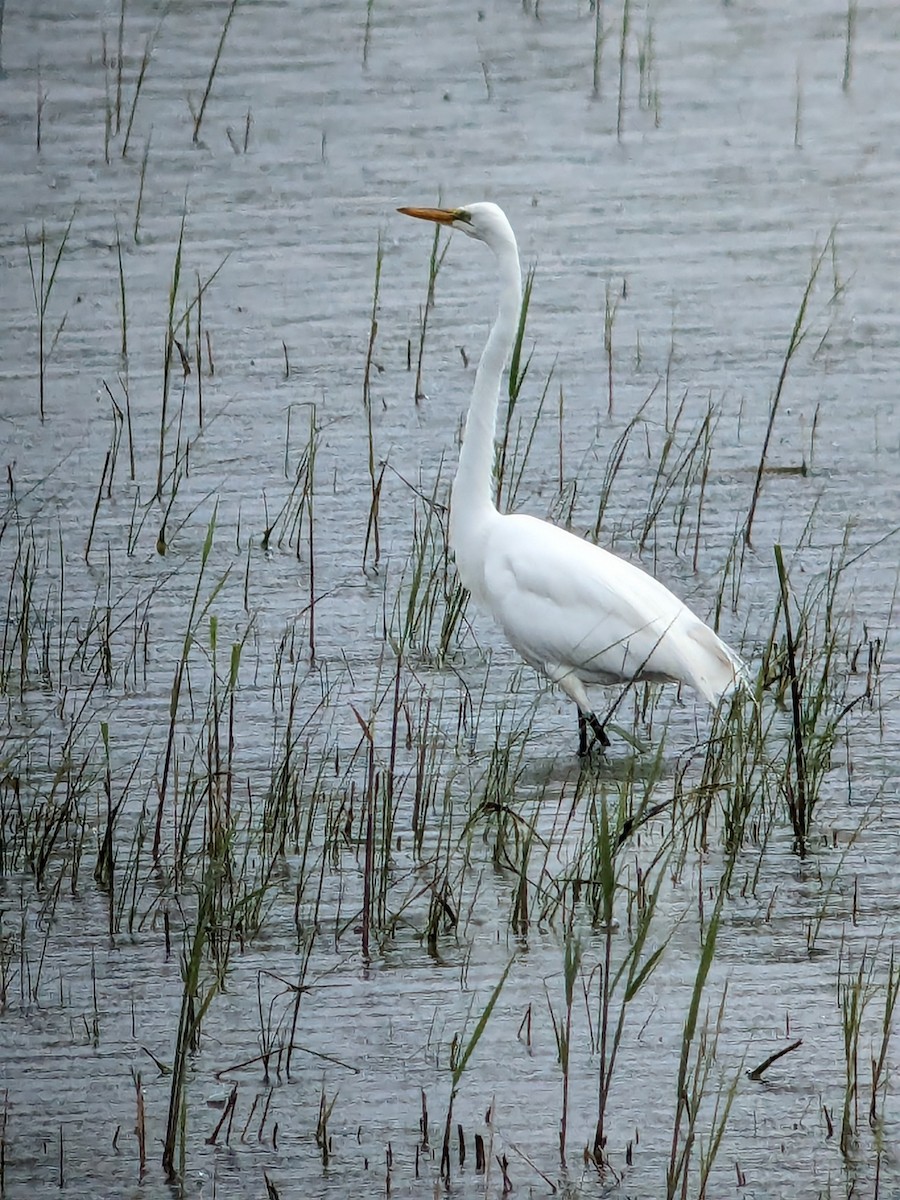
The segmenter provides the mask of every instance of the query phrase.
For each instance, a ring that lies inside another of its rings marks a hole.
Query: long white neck
[[[481,547],[486,525],[497,512],[494,502],[494,438],[501,381],[516,335],[521,304],[521,274],[517,246],[511,229],[508,225],[488,242],[497,260],[500,289],[499,309],[482,354],[476,374],[457,471],[451,493],[450,544],[456,556],[457,568],[464,586],[477,593],[482,570]]]

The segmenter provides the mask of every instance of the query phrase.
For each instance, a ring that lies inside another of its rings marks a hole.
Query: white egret
[[[449,539],[462,585],[495,621],[524,660],[560,687],[578,706],[579,754],[587,753],[587,725],[603,747],[610,744],[602,723],[594,712],[585,686],[642,680],[687,683],[715,706],[743,683],[745,669],[739,657],[671,591],[640,568],[563,529],[530,515],[501,513],[495,506],[493,476],[495,427],[501,380],[516,336],[521,306],[521,274],[516,237],[503,211],[493,203],[479,202],[458,209],[400,208],[399,213],[458,229],[488,246],[496,258],[500,288],[499,309],[478,365],[451,498]]]

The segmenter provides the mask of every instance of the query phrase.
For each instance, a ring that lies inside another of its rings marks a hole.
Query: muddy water
[[[671,3],[632,10],[618,138],[620,8],[606,3],[600,97],[591,97],[594,15],[585,3],[238,5],[195,141],[192,135],[228,5],[126,6],[119,113],[118,6],[6,4],[2,38],[2,429],[8,482],[0,554],[10,589],[6,635],[0,1023],[5,1187],[9,1194],[168,1194],[160,1164],[172,1058],[183,988],[180,956],[196,920],[199,855],[181,862],[173,848],[201,768],[215,615],[221,680],[233,642],[243,642],[231,777],[238,877],[266,894],[258,930],[233,952],[189,1068],[184,1185],[192,1194],[264,1195],[266,1173],[282,1195],[383,1194],[433,1195],[456,1041],[465,1045],[509,961],[511,970],[453,1102],[469,1151],[452,1184],[461,1196],[501,1192],[501,1156],[518,1193],[664,1195],[681,1037],[721,862],[714,844],[666,870],[651,942],[667,949],[629,1011],[610,1105],[608,1155],[622,1182],[581,1162],[597,1118],[596,989],[604,938],[583,908],[544,903],[590,834],[568,707],[532,679],[475,614],[448,669],[413,655],[405,670],[387,917],[366,963],[361,955],[359,814],[367,761],[354,708],[373,725],[379,771],[388,767],[398,600],[424,495],[445,487],[478,349],[492,313],[491,264],[475,245],[454,240],[440,269],[417,403],[413,372],[428,278],[429,233],[394,215],[397,204],[494,198],[508,210],[536,279],[528,337],[535,348],[521,402],[523,446],[552,371],[516,503],[592,528],[612,444],[652,393],[603,512],[602,540],[634,557],[668,429],[686,447],[711,404],[715,421],[698,535],[696,480],[679,540],[679,482],[647,536],[641,558],[707,614],[749,501],[773,392],[812,264],[833,229],[774,426],[770,464],[734,606],[723,604],[722,629],[757,663],[778,601],[771,546],[782,543],[800,596],[847,538],[852,559],[839,593],[843,674],[856,645],[886,634],[895,583],[900,437],[896,410],[900,17],[888,0],[856,10],[847,87],[845,5]],[[723,1016],[698,1136],[707,1144],[716,1088],[740,1079],[708,1194],[813,1196],[875,1190],[876,1140],[866,1123],[871,1088],[860,1084],[858,1145],[845,1157],[837,1145],[846,1078],[838,985],[861,966],[872,994],[859,1047],[861,1077],[878,1053],[886,962],[896,929],[896,650],[887,639],[876,706],[855,709],[824,782],[812,863],[798,863],[782,808],[764,845],[749,846],[730,890],[703,1007]],[[257,831],[287,723],[293,679],[308,795],[319,794],[308,856],[287,852],[267,875]],[[496,778],[499,745],[509,766],[502,798],[542,839],[527,872],[533,900],[527,929],[514,921],[516,876],[483,798]],[[663,799],[709,729],[707,713],[664,693],[641,736],[665,747],[658,788]],[[561,1073],[552,1017],[564,1011],[563,948],[570,915],[585,954],[573,1012],[567,1172],[558,1163]],[[170,384],[162,503],[155,501],[168,310],[183,218],[176,318],[203,289],[199,373],[196,306],[180,331],[192,372]],[[379,237],[383,253],[371,392],[375,463],[385,462],[377,570],[365,541],[371,496],[363,384]],[[215,530],[168,774],[165,765],[172,688],[213,512]],[[38,331],[27,244],[39,278],[42,228],[49,272],[70,217],[72,226],[46,304],[45,421],[40,421]],[[38,887],[36,822],[57,779],[78,797]],[[108,726],[115,825],[115,919],[93,874],[106,820],[102,724]],[[631,775],[652,780],[652,768],[622,741],[586,784],[591,797],[613,801]],[[424,938],[437,863],[444,863],[456,923],[430,950]],[[419,746],[435,793],[422,850],[410,835]],[[882,1190],[900,1186],[891,1146],[898,1113],[891,1085],[877,1100],[887,1152],[879,1167]],[[315,431],[312,543],[290,489]],[[799,1036],[804,1045],[754,1084],[740,1073]],[[628,851],[628,880],[651,860],[661,829]],[[263,1070],[257,1056],[294,1040],[292,1068]],[[139,1077],[147,1140],[147,1172],[140,1179],[135,1078]],[[162,778],[168,782],[159,864],[150,855]],[[126,129],[147,39],[153,44],[124,157]],[[474,1171],[474,1133],[489,1142],[489,1175]],[[604,310],[612,311],[613,398],[609,398]],[[288,519],[265,551],[261,534],[286,504]],[[210,1139],[237,1084],[231,1131]],[[315,1137],[322,1096],[330,1110],[325,1153]],[[132,425],[119,441],[109,391]],[[299,1017],[291,1035],[295,990],[308,952]],[[624,911],[615,955],[629,942]]]

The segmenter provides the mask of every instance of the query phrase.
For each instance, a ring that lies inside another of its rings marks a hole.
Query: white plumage
[[[594,712],[584,686],[642,680],[687,683],[714,706],[741,685],[746,671],[739,657],[671,591],[640,568],[548,522],[527,515],[499,513],[493,501],[494,438],[500,383],[516,334],[521,303],[521,275],[516,240],[504,212],[492,203],[478,203],[457,209],[403,208],[402,213],[451,226],[488,245],[496,257],[500,281],[500,307],[479,363],[451,499],[450,541],[461,581],[484,611],[491,615],[524,660],[561,687],[579,707],[579,753],[587,752],[586,724],[604,746],[609,742]]]

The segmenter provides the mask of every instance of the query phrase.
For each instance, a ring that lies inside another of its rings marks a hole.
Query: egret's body
[[[450,541],[461,581],[479,606],[494,618],[523,659],[562,688],[578,706],[581,754],[586,751],[586,723],[605,746],[608,740],[593,711],[584,685],[644,680],[687,683],[714,705],[733,692],[742,680],[744,669],[739,657],[671,591],[641,569],[603,549],[545,521],[527,515],[499,513],[493,501],[494,438],[500,383],[516,335],[521,301],[521,277],[517,245],[507,218],[495,204],[479,203],[457,210],[401,209],[402,213],[456,227],[491,247],[500,275],[500,308],[479,363],[451,498]]]

